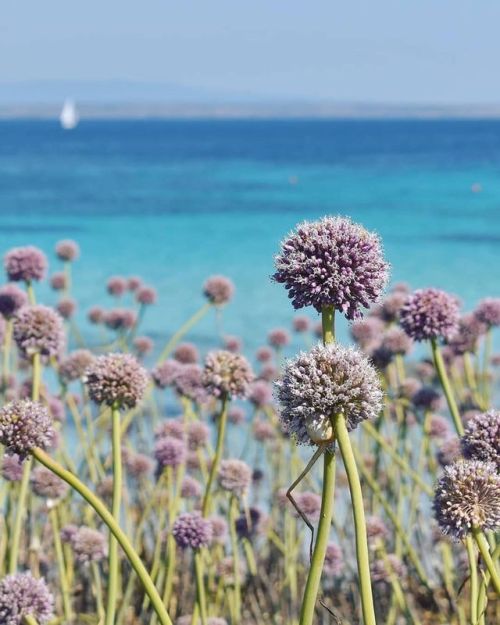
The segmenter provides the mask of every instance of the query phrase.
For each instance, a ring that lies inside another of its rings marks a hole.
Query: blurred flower
[[[97,357],[86,370],[84,378],[91,399],[98,404],[105,403],[110,406],[115,404],[120,408],[133,408],[142,398],[147,387],[148,379],[146,372],[133,356],[128,354],[113,353]]]
[[[445,292],[434,288],[428,288],[415,291],[407,300],[400,312],[400,323],[405,332],[415,341],[421,341],[440,338],[449,339],[458,330],[459,310],[459,305],[456,297]]]
[[[181,549],[191,548],[196,549],[208,546],[212,538],[212,525],[210,521],[202,517],[197,513],[182,513],[175,521],[172,529],[172,533],[176,542]]]
[[[208,277],[203,286],[203,292],[206,298],[213,304],[219,306],[228,303],[234,294],[234,285],[228,278],[218,275]]]
[[[21,354],[28,358],[37,353],[45,357],[58,356],[63,350],[65,343],[65,336],[62,318],[52,309],[41,305],[25,306],[18,311],[14,318],[14,322],[13,337]]]
[[[61,240],[56,244],[55,249],[56,254],[59,259],[63,261],[74,261],[79,257],[80,251],[78,244],[72,240]]]
[[[54,598],[43,579],[33,577],[30,572],[9,575],[0,581],[0,624],[5,625],[22,625],[26,616],[34,617],[39,625],[45,625],[53,618]]]
[[[11,249],[4,257],[4,268],[10,281],[22,281],[29,282],[42,280],[45,276],[47,269],[47,260],[45,254],[37,248],[32,246]]]

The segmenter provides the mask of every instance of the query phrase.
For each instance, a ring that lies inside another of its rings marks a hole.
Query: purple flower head
[[[180,370],[180,365],[176,360],[167,359],[152,370],[152,377],[155,384],[159,389],[164,389],[172,385]]]
[[[289,333],[285,329],[281,328],[277,328],[270,331],[268,335],[268,344],[276,349],[280,349],[287,346],[291,341]]]
[[[50,285],[53,290],[57,291],[61,291],[67,289],[67,278],[65,272],[56,272],[51,276],[50,281]]]
[[[324,563],[323,570],[325,574],[330,577],[336,577],[340,575],[344,567],[344,563],[341,550],[337,544],[333,543],[328,543],[326,550]]]
[[[152,339],[146,336],[137,336],[133,341],[133,345],[136,352],[139,356],[144,356],[152,352],[154,345]]]
[[[206,358],[202,376],[202,383],[208,393],[215,397],[227,396],[244,398],[247,395],[250,383],[254,380],[254,375],[248,361],[241,355],[222,350],[217,350],[209,353]]]
[[[158,439],[155,444],[154,449],[155,458],[161,468],[169,466],[175,468],[186,462],[187,449],[185,444],[183,441],[171,436],[166,436]]]
[[[4,258],[4,267],[9,280],[14,282],[21,281],[29,282],[42,280],[46,274],[47,266],[47,260],[45,254],[37,248],[32,246],[24,247],[14,248],[7,253]]]
[[[363,319],[358,319],[351,324],[350,331],[352,337],[356,344],[360,346],[363,349],[367,349],[380,344],[384,331],[385,327],[382,321],[376,317],[370,316]]]
[[[389,538],[390,534],[389,530],[386,525],[384,521],[378,516],[370,516],[366,518],[367,537],[370,544],[376,543],[379,540],[385,540]]]
[[[182,441],[185,439],[186,430],[184,421],[181,416],[180,418],[170,418],[163,422],[158,425],[155,429],[154,435],[156,439],[164,437],[172,437]]]
[[[75,556],[76,560],[81,563],[85,563],[103,560],[107,555],[107,540],[105,535],[99,531],[82,525],[73,536],[71,543]]]
[[[104,323],[110,330],[121,331],[132,329],[136,323],[137,319],[136,313],[132,310],[117,308],[105,313],[103,319]]]
[[[124,294],[127,289],[127,282],[125,278],[118,276],[112,276],[108,281],[106,287],[109,294],[115,297],[120,297]]]
[[[29,358],[37,353],[45,357],[49,357],[58,356],[63,350],[65,343],[65,339],[63,322],[59,314],[52,309],[41,305],[25,306],[16,313],[14,320],[13,337],[22,356]]]
[[[500,476],[494,463],[485,462],[474,460],[459,460],[453,464],[445,467],[443,475],[437,484],[433,506],[436,518],[443,533],[448,534],[457,539],[461,539],[471,532],[473,528],[494,532],[500,530]]]
[[[153,462],[151,458],[144,454],[127,451],[129,452],[123,455],[124,460],[124,464],[127,469],[130,476],[134,478],[138,479],[151,473],[153,469]]]
[[[376,346],[368,352],[370,356],[370,360],[375,368],[381,371],[385,370],[388,366],[394,359],[394,353],[390,349],[383,345],[378,345],[380,346]]]
[[[72,240],[61,240],[56,244],[55,249],[56,254],[59,259],[63,261],[67,261],[71,262],[75,260],[79,257],[80,251],[78,244]]]
[[[500,298],[486,298],[480,301],[474,313],[477,319],[488,327],[496,327],[500,325]]]
[[[381,558],[374,561],[371,567],[371,577],[374,582],[384,582],[389,583],[394,576],[400,580],[406,575],[407,571],[405,566],[399,557],[395,554],[387,554],[386,558]]]
[[[450,435],[449,437],[446,437],[437,452],[437,459],[442,468],[452,464],[457,461],[460,457],[460,439],[454,435]]]
[[[6,481],[15,482],[21,481],[23,474],[23,463],[21,458],[16,454],[4,454],[2,459],[1,474]]]
[[[28,400],[17,400],[7,404],[0,409],[0,443],[4,445],[10,453],[17,453],[23,460],[36,446],[45,449],[51,444],[53,430],[52,420],[46,408],[39,403]]]
[[[23,625],[24,617],[31,616],[41,625],[45,625],[53,617],[54,603],[54,598],[43,579],[34,577],[28,572],[9,575],[0,581],[0,624],[5,625]]]
[[[293,318],[293,330],[298,333],[303,333],[309,331],[311,327],[311,322],[309,318],[305,316],[299,315]]]
[[[194,344],[190,343],[180,343],[173,352],[173,356],[176,361],[182,364],[196,364],[199,360],[199,353],[197,348]]]
[[[179,362],[178,371],[174,379],[173,384],[176,391],[182,396],[199,403],[203,403],[207,400],[206,392],[203,386],[202,375],[202,370],[200,366],[196,364],[189,364],[181,365]]]
[[[152,287],[146,286],[142,286],[137,289],[135,297],[137,302],[143,306],[152,305],[157,302],[157,294],[156,290]]]
[[[381,346],[386,349],[391,353],[395,355],[406,355],[412,350],[412,339],[401,329],[397,327],[394,327],[387,330],[382,339]]]
[[[66,384],[79,379],[83,378],[86,370],[93,362],[95,357],[88,349],[79,349],[72,352],[60,363],[59,370],[59,374],[62,381]]]
[[[253,433],[255,440],[263,443],[270,440],[274,440],[276,437],[276,430],[270,422],[260,419],[256,419],[253,423]]]
[[[74,537],[78,531],[78,526],[73,524],[68,524],[61,528],[60,532],[60,536],[61,540],[64,544],[69,544],[73,541]]]
[[[488,411],[488,412],[476,415],[469,420],[465,429],[465,432],[461,440],[462,452],[466,458],[496,463],[497,471],[500,471],[500,412],[493,410]]]
[[[194,421],[189,424],[188,429],[188,444],[190,449],[195,450],[204,447],[207,443],[209,439],[210,434],[210,430],[208,426],[204,423],[199,421]]]
[[[68,491],[68,485],[51,471],[42,466],[36,468],[32,471],[31,478],[31,484],[33,492],[39,497],[51,499],[61,499]]]
[[[201,484],[194,478],[186,474],[182,482],[181,489],[181,497],[189,499],[196,499],[200,497],[203,491]]]
[[[321,498],[318,494],[308,491],[300,492],[295,495],[295,500],[299,507],[309,520],[313,521],[317,521],[319,518],[321,507]],[[298,513],[294,510],[294,514],[298,517]]]
[[[257,350],[256,355],[256,359],[261,363],[267,363],[272,360],[273,356],[273,353],[271,349],[267,346],[262,346]]]
[[[227,277],[216,275],[208,278],[203,286],[203,293],[210,303],[219,306],[228,303],[232,298],[234,294],[234,285]]]
[[[212,525],[210,521],[202,517],[197,513],[182,513],[175,521],[172,529],[172,533],[178,546],[184,549],[189,548],[197,549],[208,546],[212,538]]]
[[[56,306],[57,311],[63,319],[69,319],[73,316],[76,311],[77,305],[75,300],[71,298],[64,298],[59,301]]]
[[[255,507],[251,507],[236,519],[235,525],[237,533],[240,538],[246,538],[250,539],[259,534],[261,534],[265,527],[267,518],[261,509]]]
[[[141,278],[137,276],[132,276],[127,279],[127,288],[130,292],[134,292],[138,290],[142,285],[143,283]]]
[[[242,349],[242,340],[236,336],[226,335],[223,340],[224,345],[224,349],[228,351],[234,353],[239,353]]]
[[[221,516],[215,515],[208,518],[211,525],[212,531],[212,537],[213,541],[217,543],[222,544],[226,541],[228,533],[228,528],[226,520]]]
[[[10,319],[17,311],[27,304],[28,301],[26,293],[17,286],[13,284],[8,284],[0,288],[0,312],[6,319]]]
[[[244,462],[237,459],[226,459],[221,461],[218,476],[218,482],[222,489],[227,491],[236,496],[244,496],[250,486],[252,479],[252,469]]]
[[[245,422],[245,411],[239,406],[231,406],[228,413],[228,419],[231,424],[235,425],[239,425]]]
[[[433,414],[430,419],[428,435],[433,438],[445,439],[450,436],[450,428],[449,424],[448,419],[442,416],[437,414]]]
[[[419,409],[434,411],[439,410],[442,405],[442,397],[440,393],[432,387],[428,386],[423,386],[418,389],[412,397],[412,402],[415,407]]]
[[[145,370],[132,355],[126,354],[113,353],[97,357],[87,369],[85,373],[84,380],[87,386],[90,398],[97,404],[105,403],[111,407],[114,403],[120,408],[132,408],[143,398],[148,382],[148,377]]]
[[[459,318],[459,304],[456,297],[445,292],[434,288],[416,290],[407,300],[400,312],[400,323],[404,331],[415,341],[422,341],[441,338],[448,339],[457,331]]]
[[[388,276],[388,265],[384,260],[379,237],[347,218],[335,217],[326,217],[316,222],[304,222],[282,242],[280,252],[275,259],[276,272],[273,276],[274,280],[285,285],[293,305],[297,309],[311,305],[319,312],[326,306],[333,306],[349,319],[354,319],[362,315],[362,309],[377,301],[387,282]]]
[[[380,318],[387,323],[392,323],[398,320],[400,311],[407,299],[408,293],[404,291],[393,291],[383,300],[380,306],[379,313]]]
[[[251,384],[250,389],[248,394],[248,398],[253,405],[258,408],[261,408],[268,405],[272,402],[272,388],[269,383],[264,380],[256,380]]]
[[[353,431],[362,420],[375,418],[379,413],[382,406],[382,393],[377,372],[362,353],[353,348],[346,348],[336,343],[328,346],[318,345],[306,353],[302,352],[294,359],[287,362],[282,379],[275,382],[277,400],[281,405],[281,413],[280,417],[284,431],[294,436],[299,443],[314,444],[332,439],[333,433],[331,418],[342,411],[346,419],[348,430]]]
[[[95,306],[90,309],[87,314],[88,320],[93,324],[97,325],[101,324],[104,320],[106,312],[102,308]]]
[[[64,402],[58,397],[50,395],[47,400],[47,405],[50,415],[54,421],[61,423],[65,421],[66,416],[66,412]]]

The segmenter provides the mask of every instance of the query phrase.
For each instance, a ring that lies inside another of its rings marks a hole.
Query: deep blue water
[[[104,121],[83,121],[75,131],[65,132],[54,122],[0,122],[0,253],[15,245],[36,244],[51,256],[53,270],[57,265],[51,250],[58,239],[75,238],[82,246],[82,257],[75,267],[75,282],[83,325],[85,309],[96,302],[106,306],[105,279],[112,274],[139,274],[159,288],[160,304],[146,313],[145,328],[154,335],[167,335],[203,302],[199,290],[206,275],[223,272],[236,282],[237,296],[224,315],[224,332],[242,335],[251,349],[260,343],[268,328],[289,324],[292,312],[283,288],[269,281],[279,241],[298,221],[328,214],[345,214],[382,234],[394,281],[407,280],[413,287],[435,285],[457,293],[468,309],[483,295],[500,295],[500,122],[494,121]],[[193,337],[208,344],[213,341],[214,317],[198,326]],[[55,299],[45,286],[38,290],[49,302]],[[471,191],[474,184],[482,186],[480,192]]]

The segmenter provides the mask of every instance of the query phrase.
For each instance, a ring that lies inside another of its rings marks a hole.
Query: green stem
[[[205,491],[202,507],[202,516],[207,517],[210,511],[211,495],[212,486],[216,476],[223,451],[227,418],[229,399],[227,395],[223,395],[222,400],[221,413],[219,419],[217,439],[216,450],[213,459],[208,480]]]
[[[471,536],[466,536],[466,546],[469,564],[470,580],[470,616],[472,624],[475,625],[478,620],[478,581],[477,562],[473,539]]]
[[[24,625],[38,625],[38,621],[31,615],[27,615],[23,617],[23,621]]]
[[[3,346],[3,380],[5,387],[6,387],[10,370],[10,353],[12,341],[13,323],[12,319],[7,319],[6,323]]]
[[[496,592],[500,597],[500,575],[491,556],[489,544],[483,532],[477,528],[473,528],[473,535],[487,569]]]
[[[71,598],[66,571],[63,550],[60,536],[59,525],[57,513],[57,509],[54,507],[49,510],[49,516],[51,524],[56,555],[58,565],[61,591],[63,604],[63,608],[65,620],[69,623],[73,620],[73,614],[71,604]]]
[[[119,405],[115,404],[112,407],[112,442],[113,476],[112,514],[117,523],[120,523],[121,496],[122,486],[121,432]],[[115,620],[118,591],[119,561],[118,550],[118,543],[110,530],[108,559],[109,565],[108,590],[106,616],[105,625],[113,625]]]
[[[478,597],[478,615],[479,623],[484,623],[484,618],[488,601],[487,593],[487,589],[490,580],[490,576],[488,572],[485,572],[482,579],[479,590]],[[496,562],[500,556],[500,543],[493,552],[492,557],[493,562]]]
[[[28,298],[29,304],[33,307],[36,303],[36,299],[33,287],[31,281],[27,281],[26,283],[26,287]]]
[[[212,308],[213,304],[209,302],[207,302],[190,318],[181,326],[166,344],[158,359],[157,363],[160,363],[168,357],[177,344],[190,329]]]
[[[371,583],[369,557],[363,499],[360,481],[355,459],[350,441],[345,418],[342,413],[335,416],[334,429],[344,464],[348,480],[351,497],[356,539],[356,549],[364,625],[376,625]]]
[[[99,498],[92,493],[75,475],[65,469],[41,449],[35,448],[31,453],[38,461],[66,482],[86,500],[112,532],[125,553],[130,563],[143,585],[145,591],[148,595],[162,625],[173,625],[171,620],[158,592],[140,558],[126,535],[117,523],[113,516]]]
[[[14,523],[14,527],[12,536],[9,563],[9,574],[13,574],[17,572],[19,558],[20,544],[23,523],[26,513],[26,507],[32,463],[31,458],[25,461],[23,468],[23,472],[18,495],[17,505]]]
[[[200,615],[201,625],[207,625],[207,612],[203,568],[202,555],[200,551],[196,549],[194,556],[195,575],[196,579],[197,597],[197,603]]]
[[[438,343],[436,339],[431,339],[431,346],[434,364],[447,401],[448,407],[454,423],[457,434],[461,437],[464,433],[463,425],[451,386],[444,362]]]
[[[333,306],[325,306],[322,310],[322,317],[323,341],[324,345],[335,342],[335,310]]]
[[[236,529],[236,521],[239,510],[238,502],[236,497],[232,496],[230,501],[229,518],[231,543],[233,562],[234,588],[235,591],[234,596],[234,625],[238,625],[241,620],[241,590],[240,569],[238,545],[238,539]]]

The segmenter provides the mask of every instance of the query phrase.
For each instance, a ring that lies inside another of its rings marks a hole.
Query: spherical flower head
[[[210,521],[202,517],[197,513],[182,513],[175,521],[172,529],[172,533],[178,546],[183,549],[190,548],[197,549],[208,546],[212,538],[212,525]]]
[[[273,353],[271,349],[267,346],[262,346],[257,350],[256,354],[256,358],[258,362],[263,363],[267,363],[271,361],[273,357]]]
[[[417,409],[436,411],[442,406],[442,396],[437,390],[429,386],[423,386],[418,389],[412,397],[412,403]]]
[[[133,341],[133,346],[136,352],[140,356],[144,356],[152,352],[154,345],[152,339],[146,336],[136,336]]]
[[[268,335],[268,343],[276,349],[280,349],[287,346],[290,342],[290,335],[285,329],[281,328],[277,328],[270,331]]]
[[[397,290],[387,295],[385,299],[382,301],[379,312],[380,318],[387,323],[391,323],[398,320],[400,311],[407,299],[408,293],[405,291],[399,291]]]
[[[399,579],[403,578],[406,574],[406,568],[400,558],[395,554],[387,554],[386,558],[381,558],[374,561],[371,567],[371,577],[374,582],[385,582],[389,583],[391,579],[395,577]]]
[[[169,466],[175,468],[179,466],[185,462],[187,453],[187,449],[184,441],[178,439],[171,436],[164,436],[157,440],[154,447],[154,455],[160,467],[163,468]]]
[[[201,367],[196,364],[188,364],[182,365],[178,362],[178,370],[173,381],[173,385],[178,394],[191,400],[200,403],[204,403],[207,398],[206,391],[203,385],[203,381],[202,376],[203,372]]]
[[[450,428],[448,419],[438,414],[432,414],[429,424],[429,429],[428,433],[431,438],[435,438],[444,439],[450,436]]]
[[[29,358],[37,353],[44,357],[57,357],[63,351],[65,340],[63,321],[59,314],[52,309],[42,305],[25,306],[18,311],[14,317],[13,337],[22,356]]]
[[[105,326],[112,330],[119,331],[129,330],[135,326],[137,319],[136,312],[126,309],[116,308],[105,313],[103,319]]]
[[[397,327],[394,327],[387,330],[382,339],[381,346],[386,349],[392,354],[397,355],[407,355],[411,350],[413,345],[412,340],[403,330]]]
[[[337,544],[333,543],[329,543],[326,549],[323,570],[325,574],[330,577],[335,577],[339,576],[342,572],[344,565],[341,549]]]
[[[84,376],[84,380],[87,386],[90,398],[98,404],[116,405],[120,408],[132,408],[143,398],[148,382],[148,377],[145,370],[132,355],[126,354],[113,353],[97,357],[87,369]]]
[[[234,285],[228,278],[219,275],[215,275],[208,278],[203,285],[203,293],[210,303],[219,306],[226,304],[231,300],[234,294]]]
[[[255,507],[251,507],[237,518],[235,524],[237,534],[241,538],[246,538],[250,539],[257,535],[262,533],[266,525],[267,517],[260,508]]]
[[[105,312],[102,308],[95,306],[90,309],[87,314],[87,317],[90,323],[97,325],[101,324],[104,320],[105,316]]]
[[[209,353],[206,358],[202,376],[202,382],[207,392],[215,397],[227,396],[245,398],[247,394],[251,382],[253,381],[254,375],[249,363],[242,355],[236,354],[223,350],[217,350]]]
[[[444,472],[437,485],[433,505],[435,516],[443,533],[448,534],[457,539],[462,539],[474,529],[496,532],[500,527],[500,476],[494,463],[474,460],[460,460],[444,468]]]
[[[305,316],[299,315],[294,317],[292,325],[295,332],[300,333],[308,332],[311,327],[311,322],[309,318]]]
[[[461,448],[460,447],[460,439],[454,435],[449,435],[451,436],[446,437],[437,452],[437,459],[442,468],[452,464],[457,461],[460,457]]]
[[[228,421],[233,425],[239,425],[245,422],[245,411],[239,406],[230,406],[228,413]]]
[[[61,379],[65,384],[83,378],[86,370],[93,362],[95,357],[88,349],[79,349],[72,352],[60,363],[59,370],[59,374]]]
[[[241,497],[247,492],[252,480],[252,469],[244,462],[237,459],[226,459],[221,461],[218,476],[218,482],[222,489],[227,491],[234,495]]]
[[[228,335],[223,338],[224,349],[233,353],[237,353],[241,351],[243,345],[242,341],[239,337],[235,336]]]
[[[272,392],[272,388],[269,383],[264,380],[255,380],[250,386],[248,397],[249,401],[257,408],[261,408],[271,403],[273,395]]]
[[[226,521],[224,517],[217,515],[215,515],[208,518],[211,525],[212,533],[212,537],[213,541],[219,544],[224,544],[227,538],[228,534],[228,526]]]
[[[389,539],[390,533],[383,519],[378,516],[369,516],[366,520],[367,537],[370,544],[374,544],[379,540],[384,540]]]
[[[28,300],[26,293],[17,286],[13,284],[8,284],[0,288],[0,314],[7,319],[9,319],[20,309],[27,304]]]
[[[132,276],[127,279],[127,288],[130,292],[134,292],[138,290],[142,285],[143,283],[141,278],[137,276]]]
[[[287,362],[282,379],[275,382],[277,400],[281,405],[280,417],[284,431],[294,436],[299,443],[314,444],[332,440],[333,434],[331,420],[334,415],[341,413],[346,417],[348,431],[353,431],[362,420],[375,418],[380,412],[382,405],[382,393],[377,372],[362,353],[358,349],[344,347],[338,344],[324,346],[319,344],[308,352],[302,352],[294,359]]]
[[[61,528],[60,532],[60,536],[61,540],[64,544],[71,544],[75,536],[79,529],[77,525],[71,524],[67,524]]]
[[[408,297],[400,312],[400,323],[404,331],[415,341],[422,341],[436,339],[449,339],[458,330],[459,312],[459,304],[456,297],[438,289],[432,288],[418,290]]]
[[[2,459],[1,472],[2,478],[6,480],[6,481],[15,482],[21,481],[23,474],[23,463],[21,459],[18,454],[4,454]]]
[[[180,364],[176,361],[171,359],[167,359],[152,370],[151,375],[156,386],[161,389],[165,389],[172,385],[180,370]]]
[[[75,556],[76,560],[81,563],[96,562],[104,559],[107,555],[107,540],[105,535],[99,531],[82,525],[73,536],[71,543]]]
[[[165,421],[159,424],[155,429],[154,434],[156,439],[164,437],[172,437],[182,441],[184,441],[186,432],[186,428],[184,420],[181,418],[170,418]]]
[[[188,475],[183,478],[181,489],[181,497],[188,499],[196,499],[200,497],[203,491],[201,484],[194,478]]]
[[[488,327],[496,327],[500,325],[500,298],[485,298],[479,302],[474,314],[480,322],[485,324]]]
[[[321,507],[321,497],[317,494],[309,491],[305,491],[296,494],[294,498],[298,506],[310,521],[317,521],[319,518]],[[294,509],[294,513],[298,516],[298,512]]]
[[[56,272],[51,276],[50,281],[50,285],[53,290],[57,291],[61,291],[67,288],[67,278],[65,272]]]
[[[276,439],[276,430],[270,422],[259,419],[255,419],[252,425],[254,439],[262,443],[268,441]]]
[[[106,287],[109,294],[115,297],[120,297],[124,294],[127,289],[127,281],[123,278],[119,276],[112,276],[108,281]]]
[[[364,349],[375,347],[380,344],[385,328],[384,324],[378,317],[370,316],[363,319],[358,319],[353,322],[350,327],[350,332],[353,339],[357,345]]]
[[[51,445],[53,431],[52,420],[46,408],[39,403],[28,400],[17,400],[9,403],[0,409],[0,443],[4,445],[10,453],[17,453],[22,460],[35,448],[45,449]]]
[[[173,356],[176,361],[182,364],[196,364],[199,360],[199,353],[197,348],[194,344],[190,343],[180,343],[173,352]]]
[[[500,471],[500,412],[495,410],[491,410],[485,413],[479,414],[471,418],[466,425],[465,432],[461,440],[462,453],[466,458],[485,461],[492,462],[496,465],[498,471]]]
[[[11,249],[4,257],[4,268],[10,281],[22,281],[29,282],[42,280],[46,273],[48,263],[45,254],[37,248],[32,246],[22,247]]]
[[[208,426],[204,423],[199,421],[194,421],[189,424],[187,433],[188,439],[188,445],[191,450],[195,450],[204,447],[207,443],[209,439],[210,434],[210,430]]]
[[[146,286],[142,286],[137,289],[136,294],[136,301],[140,304],[144,306],[152,305],[156,303],[157,299],[157,294],[156,290],[152,287]]]
[[[124,460],[124,464],[127,469],[130,476],[134,478],[138,479],[151,473],[153,469],[153,460],[148,456],[141,453],[134,453],[129,451],[129,452],[123,455]]]
[[[70,319],[75,313],[77,306],[76,301],[71,298],[64,298],[59,301],[56,306],[56,309],[63,319]]]
[[[281,244],[281,250],[275,259],[276,272],[273,277],[275,281],[284,284],[293,305],[297,309],[312,305],[319,313],[325,306],[331,306],[340,311],[350,320],[361,316],[363,308],[367,308],[378,299],[386,285],[388,277],[388,265],[384,259],[380,240],[378,235],[369,232],[349,219],[340,217],[326,217],[318,221],[301,223]]]
[[[80,250],[78,245],[75,241],[71,240],[62,240],[57,243],[55,247],[55,251],[57,256],[60,260],[65,261],[72,262],[78,258],[80,254]]]
[[[0,581],[0,622],[4,625],[23,625],[24,617],[31,616],[41,625],[45,625],[53,617],[54,603],[54,598],[43,579],[34,577],[28,572],[9,575]]]
[[[487,326],[482,322],[473,314],[467,314],[462,316],[459,320],[457,331],[453,335],[448,341],[449,346],[455,355],[462,355],[469,352],[470,353],[475,352],[479,339],[487,330]]]
[[[33,492],[39,497],[57,500],[63,497],[68,491],[68,485],[51,471],[42,466],[36,468],[32,471],[31,478],[31,484]]]

